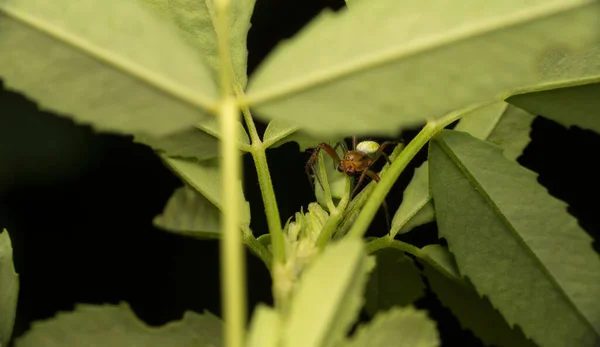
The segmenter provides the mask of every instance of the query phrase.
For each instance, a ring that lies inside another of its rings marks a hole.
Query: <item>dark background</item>
[[[139,317],[154,326],[181,318],[185,310],[220,312],[218,245],[217,241],[199,241],[166,233],[154,228],[150,222],[162,209],[169,196],[181,183],[148,148],[134,143],[127,137],[94,133],[89,127],[75,125],[69,120],[39,110],[35,102],[0,86],[0,226],[9,229],[13,241],[15,265],[22,282],[14,337],[24,334],[32,321],[52,317],[60,310],[71,310],[76,303],[109,303],[128,302]],[[519,160],[521,164],[539,173],[539,182],[548,188],[551,194],[569,203],[569,210],[596,240],[595,246],[598,251],[599,220],[596,197],[600,195],[598,156],[600,141],[598,134],[577,128],[568,129],[538,116],[533,124],[532,141]],[[301,1],[257,0],[248,41],[250,73],[280,40],[290,37],[324,7],[340,9],[344,0],[307,0]],[[313,200],[304,171],[307,154],[299,152],[295,142],[267,152],[281,212],[284,220]],[[450,312],[442,307],[433,293],[429,294],[416,305],[430,310],[430,315],[437,320],[444,345],[480,346],[481,342],[469,332],[462,330]],[[269,275],[260,261],[248,254],[249,313],[257,302],[271,303]],[[252,206],[252,227],[257,232],[267,231],[260,193],[252,160],[245,156],[245,193]],[[438,242],[433,222],[405,235],[404,239],[419,246]],[[413,165],[407,169],[387,199],[392,211],[400,204],[402,190],[411,178],[414,167],[425,159],[422,152]],[[368,234],[378,236],[385,234],[384,217],[379,215]],[[397,134],[407,140],[416,134],[415,129],[405,129]],[[264,124],[259,124],[259,130],[264,131]]]

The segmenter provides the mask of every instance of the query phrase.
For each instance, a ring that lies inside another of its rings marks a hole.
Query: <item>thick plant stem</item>
[[[222,137],[220,142],[221,146],[222,189],[223,199],[221,226],[223,237],[220,244],[221,276],[223,296],[222,303],[224,323],[224,347],[243,347],[245,342],[246,308],[246,293],[245,266],[243,254],[242,233],[240,232],[241,208],[240,194],[238,190],[241,177],[241,157],[238,150],[238,137],[239,127],[237,123],[239,115],[239,110],[232,86],[234,82],[229,49],[228,16],[229,0],[215,0],[216,16],[215,24],[218,42],[220,63],[219,75],[220,79],[221,95],[219,118]]]
[[[239,190],[239,185],[241,165],[236,141],[238,128],[237,123],[238,110],[234,99],[231,97],[223,101],[223,110],[220,115],[221,125],[221,131],[224,136],[221,142],[222,164],[222,184],[223,200],[222,229],[224,234],[221,244],[222,283],[223,289],[223,307],[225,326],[225,347],[242,347],[244,342],[245,316],[246,302],[245,291],[246,287],[245,274],[245,267],[243,256],[242,235],[240,231],[240,208],[241,204]]]

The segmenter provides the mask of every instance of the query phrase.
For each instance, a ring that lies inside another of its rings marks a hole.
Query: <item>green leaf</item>
[[[219,209],[203,196],[192,188],[185,186],[177,189],[169,199],[162,214],[155,217],[153,221],[154,225],[165,230],[198,238],[220,238],[220,213]]]
[[[219,126],[219,122],[217,117],[210,117],[201,122],[196,125],[199,129],[221,140],[221,135]],[[239,124],[238,137],[238,143],[241,145],[250,145],[250,140],[246,131],[241,123],[237,122]]]
[[[462,273],[472,281],[480,294],[485,294],[511,325],[519,324],[526,335],[542,346],[597,346],[600,342],[600,306],[596,305],[600,293],[600,258],[592,248],[592,239],[578,224],[576,219],[568,214],[566,204],[554,198],[536,181],[537,175],[503,156],[500,148],[461,132],[445,130],[430,143],[429,150],[431,188],[436,208],[436,216],[440,237],[445,237]]]
[[[325,168],[325,177],[320,176],[323,183],[328,182],[331,194],[333,199],[341,199],[343,195],[349,193],[345,191],[346,187],[346,175],[338,171],[332,158],[325,151],[321,151],[318,160],[322,160]],[[319,169],[319,163],[315,163],[315,167],[316,173],[313,179],[313,183],[315,190],[315,195],[316,199],[323,207],[327,207],[327,204],[323,188],[317,180],[316,175],[320,174]],[[343,149],[339,146],[336,151],[340,157],[343,156]]]
[[[505,157],[512,160],[516,160],[523,152],[531,140],[530,136],[531,126],[535,118],[535,116],[522,109],[509,104],[505,111],[490,134],[487,135],[487,138],[481,138],[502,148]],[[469,121],[468,117],[465,121]]]
[[[384,313],[378,314],[368,325],[361,325],[349,343],[342,345],[346,347],[433,347],[440,346],[440,341],[435,322],[428,318],[425,311],[420,311],[410,307],[404,308],[396,308]]]
[[[600,133],[600,118],[598,115],[598,109],[600,109],[600,100],[597,95],[600,95],[600,83],[596,82],[587,84],[550,90],[536,91],[516,95],[509,97],[506,101],[537,115],[541,115],[557,122],[567,127],[575,125],[584,128],[590,129]]]
[[[343,137],[330,137],[327,139],[318,139],[302,130],[298,130],[298,126],[288,124],[287,122],[280,120],[272,120],[268,125],[265,131],[263,140],[268,147],[275,148],[280,146],[288,142],[298,142],[301,151],[304,151],[309,148],[315,148],[321,143],[325,142],[326,143],[333,144],[343,140]]]
[[[363,302],[363,294],[368,272],[372,266],[365,253],[362,241],[354,238],[347,238],[336,243],[332,243],[325,250],[303,273],[290,305],[290,312],[282,327],[283,346],[290,347],[329,347],[343,339],[357,317]]]
[[[479,103],[502,99],[511,91],[537,83],[568,80],[574,76],[581,77],[581,71],[559,75],[544,73],[546,55],[551,54],[553,47],[564,46],[575,54],[592,49],[600,40],[600,2],[593,0],[506,0],[493,7],[481,0],[462,0],[459,5],[450,1],[388,0],[355,1],[350,8],[334,13],[330,11],[323,12],[292,39],[280,44],[255,73],[248,87],[247,102],[260,114],[267,118],[285,120],[315,134],[373,134],[394,135],[400,127],[410,126],[441,117],[451,111]],[[600,73],[600,67],[585,70],[586,76]]]
[[[216,31],[213,24],[216,19],[216,14],[212,0],[140,0],[154,8],[160,14],[176,24],[184,38],[198,51],[198,55],[202,58],[211,71],[212,76],[215,82],[219,82],[219,69],[220,61]],[[247,82],[246,70],[247,66],[247,34],[251,26],[250,21],[256,0],[236,0],[230,2],[228,17],[229,21],[228,38],[232,67],[237,84],[243,89]]]
[[[469,282],[463,281],[464,285],[459,284],[438,271],[427,262],[422,262],[430,287],[436,294],[444,306],[448,307],[458,319],[464,329],[469,329],[487,345],[518,347],[532,347],[536,345],[525,337],[520,329],[511,329],[502,316],[491,304],[487,298],[480,296]],[[431,259],[441,260],[439,266],[450,269],[458,275],[458,270],[451,253],[439,245],[430,245],[423,248],[426,253],[432,254]]]
[[[2,313],[0,316],[0,346],[8,345],[12,334],[15,318],[17,306],[19,290],[19,279],[14,267],[12,245],[8,231],[5,228],[0,235],[0,312]]]
[[[203,131],[194,127],[176,133],[162,137],[156,137],[148,135],[138,135],[134,137],[134,141],[148,146],[159,152],[171,157],[192,158],[203,160],[219,157],[219,140]]]
[[[100,3],[89,0],[74,1],[62,0],[47,2],[36,0],[0,0],[0,74],[8,88],[19,90],[36,99],[40,106],[73,118],[76,122],[93,125],[98,130],[161,136],[182,130],[206,118],[206,110],[213,110],[217,99],[217,90],[201,60],[193,49],[178,38],[176,28],[158,18],[135,0],[107,0]]]
[[[81,345],[103,347],[129,347],[133,346],[160,347],[168,346],[179,347],[197,346],[202,347],[214,347],[225,346],[222,342],[222,323],[218,318],[207,312],[201,315],[190,311],[185,312],[182,321],[172,322],[157,328],[147,326],[137,318],[126,304],[119,305],[77,305],[75,311],[59,313],[56,317],[46,320],[34,322],[31,328],[24,336],[16,339],[15,347],[81,347]]]
[[[261,243],[263,245],[268,249],[270,248],[271,240],[271,235],[267,233],[262,235],[261,234],[258,238],[257,236],[257,241]]]
[[[504,102],[497,102],[463,117],[454,129],[456,130],[466,132],[478,138],[486,140],[502,147],[506,157],[515,160],[517,159],[530,141],[529,135],[532,123],[535,117],[525,111]],[[429,186],[429,164],[426,162],[416,169],[413,178],[405,190],[402,204],[395,214],[392,222],[391,235],[394,236],[398,233],[406,233],[418,226],[431,222],[435,220],[435,212],[431,197]]]
[[[418,226],[431,222],[435,220],[435,213],[429,190],[429,165],[426,160],[422,165],[415,170],[412,180],[404,191],[402,203],[394,215],[392,222],[390,233],[393,237],[399,233],[406,233]]]
[[[246,347],[277,347],[280,339],[279,332],[280,332],[281,320],[276,311],[271,308],[261,304],[259,304],[255,310],[251,324],[247,340]]]
[[[221,178],[219,160],[207,160],[200,162],[193,160],[176,158],[172,158],[162,155],[162,158],[166,165],[172,169],[181,179],[201,194],[220,210],[222,209]],[[242,225],[250,225],[250,207],[243,194],[242,184],[240,180],[239,191],[241,195],[240,201],[242,202],[241,212],[242,211],[241,221]]]
[[[365,309],[369,315],[373,316],[379,311],[387,310],[395,306],[406,306],[423,296],[425,288],[422,280],[420,271],[416,268],[413,260],[396,249],[386,248],[376,252],[376,266],[374,270],[370,275],[366,291],[366,298]]]

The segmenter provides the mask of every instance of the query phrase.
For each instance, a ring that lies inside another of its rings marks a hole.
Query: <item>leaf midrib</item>
[[[0,4],[0,17],[3,12],[8,17],[24,25],[31,27],[39,33],[70,47],[97,61],[105,63],[116,70],[120,70],[125,74],[135,78],[171,97],[213,113],[217,112],[216,103],[189,89],[177,84],[162,76],[136,64],[113,53],[97,46],[75,35],[71,34],[60,28],[33,16],[28,15],[6,4]]]
[[[450,34],[446,32],[417,40],[407,44],[385,50],[379,50],[370,55],[333,66],[329,66],[327,70],[321,71],[274,85],[256,93],[249,93],[245,98],[246,104],[255,106],[315,87],[324,84],[330,83],[357,73],[392,63],[402,58],[416,55],[474,37],[484,35],[497,29],[513,26],[556,14],[568,10],[589,5],[591,1],[582,2],[574,0],[567,4],[559,0],[552,4],[542,4],[536,7],[489,20],[452,30]]]
[[[563,298],[576,314],[591,331],[595,332],[594,327],[581,312],[577,306],[556,279],[544,265],[537,255],[530,249],[512,225],[506,216],[478,182],[476,178],[471,174],[463,163],[454,153],[446,143],[438,139],[434,139],[440,147],[456,166],[467,180],[483,198],[487,203],[495,214],[510,232],[517,241],[520,246],[534,261],[552,284],[555,290],[559,292]]]

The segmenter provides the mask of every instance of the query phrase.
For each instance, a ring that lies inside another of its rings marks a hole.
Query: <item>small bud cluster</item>
[[[297,212],[293,221],[288,221],[284,229],[286,262],[280,265],[275,265],[274,269],[274,294],[280,297],[288,297],[293,291],[296,283],[304,268],[309,265],[318,253],[318,249],[316,245],[317,240],[325,224],[329,218],[329,214],[317,203],[310,203],[308,207],[308,213]]]

